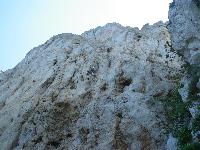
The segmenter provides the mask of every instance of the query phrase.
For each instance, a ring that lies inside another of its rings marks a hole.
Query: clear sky
[[[145,24],[148,23],[152,24],[160,20],[167,21],[168,19],[168,9],[169,3],[173,0],[0,0],[0,70],[6,70],[12,68],[23,59],[28,51],[44,42],[54,35],[62,33],[71,33],[80,34],[85,31],[95,27],[105,25],[106,23],[117,22],[125,26],[140,27]]]

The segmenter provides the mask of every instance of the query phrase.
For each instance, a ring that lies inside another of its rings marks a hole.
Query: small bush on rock
[[[181,127],[180,129],[179,127],[177,131],[175,131],[175,136],[177,137],[179,144],[180,145],[184,145],[191,142],[192,141],[192,137],[191,132],[187,127]]]
[[[198,116],[193,120],[192,125],[192,130],[195,131],[199,131],[200,129],[200,114],[198,114]]]
[[[189,144],[186,145],[181,147],[180,150],[200,150],[200,143],[198,142]]]

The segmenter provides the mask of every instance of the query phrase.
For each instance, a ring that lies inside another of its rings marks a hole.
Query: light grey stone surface
[[[177,139],[172,136],[172,134],[170,134],[167,142],[167,150],[176,150],[177,148]]]
[[[167,137],[165,129],[166,123],[162,105],[157,99],[166,95],[173,87],[177,77],[182,76],[181,70],[182,60],[177,54],[171,51],[169,34],[165,24],[161,22],[151,25],[146,24],[140,31],[138,28],[124,27],[116,23],[109,24],[86,32],[81,35],[65,34],[61,34],[53,37],[43,44],[31,50],[21,62],[13,69],[0,73],[0,150],[6,150],[13,149],[17,150],[26,149],[24,150],[36,149],[40,150],[47,149],[68,149],[72,150],[77,149],[83,150],[94,149],[98,150],[111,149],[147,149],[158,150],[165,149],[167,142]]]
[[[192,117],[191,118],[191,123],[194,118],[199,115],[199,109],[198,109],[200,101],[200,96],[199,92],[197,88],[200,88],[198,80],[200,73],[200,71],[198,67],[200,67],[200,0],[175,0],[171,3],[169,11],[169,22],[168,27],[171,37],[172,46],[178,53],[183,55],[185,60],[189,63],[185,69],[190,71],[186,71],[187,75],[182,79],[184,82],[184,87],[180,89],[179,90],[179,94],[180,93],[184,102],[189,101],[190,101],[189,111]],[[199,131],[195,132],[195,131],[192,132],[193,136],[193,141],[200,141],[199,140]],[[198,136],[197,140],[195,140],[196,138]],[[196,71],[191,71],[191,70],[195,70]],[[190,96],[189,98],[189,94],[190,92]]]
[[[199,65],[200,39],[200,13],[199,0],[174,0],[172,4],[170,5],[169,16],[169,23],[168,27],[169,31],[171,34],[172,43],[172,47],[180,53],[184,54],[185,57],[187,61],[194,64],[194,63],[198,63]]]
[[[196,101],[198,102],[193,102],[189,109],[189,111],[193,118],[197,118],[195,117],[198,116],[199,112],[198,107],[200,104],[200,102]]]
[[[183,54],[186,61],[191,65],[190,68],[192,68],[192,65],[198,67],[200,66],[200,0],[175,0],[171,3],[169,11],[169,22],[168,27],[171,37],[172,47],[181,54]],[[183,88],[179,90],[180,94],[182,95],[183,101],[187,101],[188,91],[188,82],[190,85],[190,79],[185,79],[185,83]],[[193,71],[192,73],[188,75],[191,79],[195,77],[195,78],[198,77],[200,72],[197,70],[195,75]],[[191,84],[196,84],[194,87],[200,88],[200,85],[198,81],[197,83],[193,83]],[[199,94],[196,95],[199,97]],[[190,110],[192,110],[191,107]]]

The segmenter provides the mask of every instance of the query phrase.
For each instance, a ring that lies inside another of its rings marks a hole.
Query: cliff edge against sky
[[[152,25],[145,24],[142,29],[128,27],[124,27],[116,23],[111,23],[85,32],[81,35],[67,34],[61,34],[53,37],[43,44],[32,49],[26,56],[15,68],[0,73],[0,150],[19,150],[68,149],[72,150],[76,149],[85,150],[91,149],[104,150],[110,149],[119,150],[174,150],[180,147],[180,142],[184,146],[191,145],[199,142],[199,129],[198,125],[199,89],[200,88],[198,67],[199,67],[199,22],[200,2],[197,0],[182,1],[176,0],[170,6],[168,23],[159,22]],[[181,135],[182,131],[187,131],[187,137]],[[193,127],[197,121],[197,126]],[[184,137],[184,141],[179,138]]]

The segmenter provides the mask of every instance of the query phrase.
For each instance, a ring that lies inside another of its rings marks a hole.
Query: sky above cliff
[[[0,17],[1,21],[0,26],[0,70],[6,70],[12,68],[23,59],[28,51],[44,42],[54,35],[62,33],[71,33],[80,34],[85,31],[95,27],[104,25],[110,22],[118,22],[124,26],[141,27],[145,24],[148,23],[152,24],[160,20],[167,21],[168,19],[168,9],[169,3],[173,0],[0,0]]]

